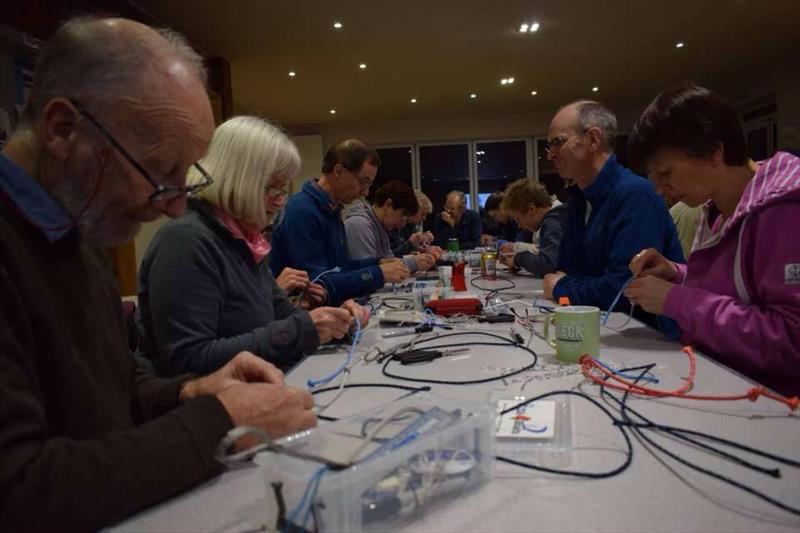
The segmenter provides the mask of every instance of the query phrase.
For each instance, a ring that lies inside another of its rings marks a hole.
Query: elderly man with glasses
[[[458,240],[460,249],[465,250],[475,248],[480,245],[480,240],[482,232],[482,226],[480,215],[476,212],[467,208],[465,192],[454,190],[447,194],[444,210],[436,219],[434,223],[435,244],[444,248],[448,246],[448,241],[454,238]]]
[[[340,142],[329,149],[324,158],[320,178],[304,183],[300,192],[289,199],[282,215],[273,232],[269,266],[275,276],[288,267],[308,272],[313,282],[319,282],[325,287],[329,304],[339,306],[348,299],[371,293],[389,283],[400,282],[409,276],[409,269],[397,258],[381,259],[375,257],[353,260],[349,256],[345,229],[341,215],[343,206],[365,197],[378,171],[379,159],[377,152],[360,140],[351,139]]]
[[[219,442],[234,425],[257,426],[275,436],[314,426],[313,399],[307,392],[284,386],[281,371],[251,354],[242,353],[214,374],[197,380],[186,374],[167,381],[148,376],[135,366],[127,351],[118,285],[104,248],[132,240],[142,222],[182,214],[189,197],[213,180],[196,162],[206,152],[214,127],[201,59],[179,35],[122,19],[79,18],[66,22],[40,51],[26,113],[0,157],[0,421],[0,521],[7,530],[96,530],[187,489],[221,470],[214,453]],[[203,177],[197,184],[185,186],[186,171],[193,166]]]
[[[545,275],[543,283],[544,296],[557,300],[566,295],[572,304],[597,306],[607,310],[630,276],[628,265],[633,256],[641,250],[652,247],[673,261],[682,261],[683,255],[675,228],[662,198],[658,196],[650,182],[621,165],[614,154],[617,126],[616,116],[607,108],[598,102],[581,100],[567,105],[560,109],[552,120],[549,128],[547,156],[554,164],[560,176],[573,182],[575,189],[568,205],[568,225],[560,246],[557,272]],[[672,335],[678,333],[673,321],[642,312],[638,317]],[[629,310],[629,302],[622,296],[616,309]]]

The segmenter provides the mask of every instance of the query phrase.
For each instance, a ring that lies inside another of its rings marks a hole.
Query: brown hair
[[[510,184],[506,189],[501,205],[502,209],[509,212],[526,212],[531,205],[535,207],[552,207],[552,200],[545,187],[531,179],[524,178],[516,181]]]

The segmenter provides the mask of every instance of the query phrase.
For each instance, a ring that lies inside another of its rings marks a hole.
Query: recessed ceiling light
[[[519,29],[519,32],[524,33],[528,32],[529,27],[528,24],[522,24]]]
[[[512,76],[511,78],[508,78],[508,84],[513,84],[515,80]]]
[[[331,109],[330,112],[330,114],[336,114],[336,109]]]
[[[529,93],[534,96],[538,95],[538,91],[534,90]]]
[[[292,71],[291,71],[287,74],[291,77],[295,77],[296,76],[296,72]]]
[[[343,26],[341,22],[336,21],[335,23],[334,21],[333,27],[336,29],[341,29]]]
[[[410,101],[410,103],[417,103],[417,99],[415,98],[411,98]]]
[[[596,87],[592,87],[592,92],[597,92],[599,91],[599,87],[595,86]]]
[[[503,79],[502,78],[500,82],[501,84],[502,85],[506,85],[508,83],[508,79],[504,78]]]
[[[361,63],[359,66],[360,70],[361,68],[362,70],[367,68],[367,65],[365,63]]]
[[[531,32],[535,32],[539,30],[540,25],[538,22],[534,22],[534,23],[530,25],[529,30]]]
[[[685,45],[685,43],[683,42],[677,42],[675,46],[677,48],[683,48]]]
[[[535,32],[539,30],[540,24],[537,22],[533,22],[529,24],[525,23],[521,24],[519,28],[519,32],[522,33]]]
[[[477,96],[477,94],[476,93],[472,93],[469,95],[471,99],[475,99]]]

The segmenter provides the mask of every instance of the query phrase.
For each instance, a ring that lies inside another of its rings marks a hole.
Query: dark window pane
[[[411,147],[396,147],[392,148],[378,148],[377,151],[380,158],[380,165],[375,179],[371,187],[368,198],[371,199],[374,192],[382,185],[387,182],[397,180],[413,186],[412,154]]]
[[[420,162],[420,175],[422,190],[430,199],[434,206],[433,215],[425,222],[429,222],[442,211],[447,193],[453,190],[460,190],[469,194],[469,156],[467,144],[454,144],[450,145],[422,146],[419,148]]]
[[[492,192],[505,190],[506,186],[513,181],[527,177],[526,141],[505,141],[504,142],[476,143],[476,156],[479,196],[479,204],[482,208],[486,199]]]
[[[766,160],[769,154],[768,141],[768,126],[764,126],[752,130],[747,133],[747,142],[749,157],[755,161]]]

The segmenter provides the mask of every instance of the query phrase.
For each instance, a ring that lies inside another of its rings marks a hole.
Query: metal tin
[[[496,277],[497,269],[497,253],[492,251],[490,252],[485,252],[481,253],[480,260],[481,273],[482,277],[487,278],[492,278]]]
[[[450,238],[448,241],[447,247],[449,251],[454,252],[458,252],[460,249],[459,242],[457,238]]]

